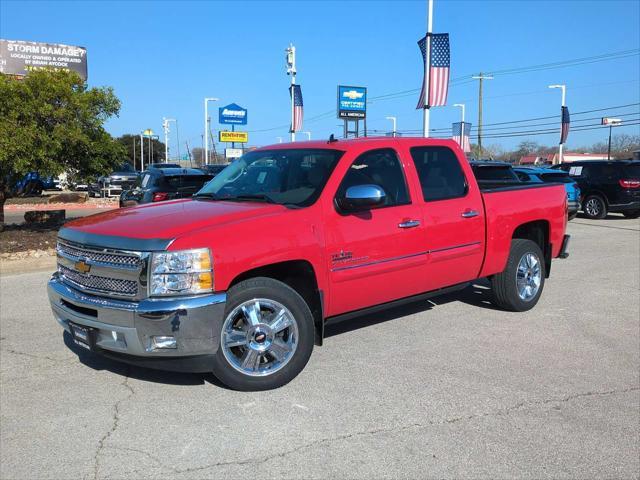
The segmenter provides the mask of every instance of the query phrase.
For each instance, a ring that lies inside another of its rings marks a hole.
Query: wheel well
[[[582,193],[581,191],[581,196],[584,200],[590,196],[597,196],[601,198],[604,202],[607,208],[609,204],[608,199],[606,195],[600,191],[596,190],[592,191],[587,192],[589,193]]]
[[[537,220],[520,225],[515,230],[512,236],[513,239],[527,239],[537,243],[543,253],[545,261],[545,275],[547,279],[550,273],[551,265],[551,246],[549,241],[550,235],[550,229],[549,222],[545,220]]]
[[[308,261],[302,260],[293,260],[263,266],[244,272],[233,279],[230,285],[230,287],[240,282],[251,278],[260,277],[268,277],[283,282],[296,291],[305,301],[308,305],[314,317],[316,344],[322,346],[323,328],[323,310],[322,293],[318,288],[315,272],[312,266]]]

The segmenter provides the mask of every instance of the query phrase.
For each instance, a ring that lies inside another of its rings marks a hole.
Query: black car
[[[577,182],[581,190],[581,199],[582,209],[587,218],[598,219],[605,218],[608,212],[616,212],[621,213],[628,218],[640,218],[640,161],[598,161],[590,160],[565,163],[553,167],[569,172],[570,177]]]
[[[205,183],[212,179],[212,176],[198,169],[172,168],[164,168],[160,169],[151,169],[142,173],[138,184],[134,189],[127,191],[123,191],[120,197],[120,207],[124,207],[173,199],[188,198],[201,189]]]
[[[224,170],[229,164],[208,164],[203,166],[199,168],[206,173],[210,174],[214,177]]]

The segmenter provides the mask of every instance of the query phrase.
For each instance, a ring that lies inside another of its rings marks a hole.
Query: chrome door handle
[[[416,227],[420,225],[420,221],[418,220],[408,220],[398,224],[398,228],[403,228],[403,229]]]
[[[478,211],[474,210],[466,210],[460,215],[464,218],[471,218],[475,217],[479,215]]]

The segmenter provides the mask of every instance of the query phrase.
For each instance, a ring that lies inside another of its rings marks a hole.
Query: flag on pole
[[[303,125],[303,99],[300,85],[293,85],[289,88],[293,96],[293,117],[290,132],[295,132],[301,130]]]
[[[471,127],[471,123],[467,122],[456,122],[452,124],[452,139],[458,143],[463,151],[466,153],[471,151],[470,147],[470,143],[469,139]]]
[[[561,108],[561,131],[560,144],[564,144],[568,136],[570,127],[570,116],[568,108],[569,107],[563,106]]]
[[[426,107],[441,106],[446,105],[448,90],[450,67],[450,59],[449,34],[431,34],[431,46],[429,78],[429,95]],[[426,74],[423,79],[421,92],[418,104],[416,109],[425,108]],[[418,43],[423,59],[423,65],[426,61],[426,35]]]

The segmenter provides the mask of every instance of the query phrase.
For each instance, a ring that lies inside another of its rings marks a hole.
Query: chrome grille
[[[106,294],[118,296],[127,296],[132,297],[136,295],[138,291],[138,283],[134,280],[128,280],[92,275],[86,275],[59,264],[58,269],[63,278],[70,283],[80,288]]]
[[[81,246],[74,245],[60,241],[57,242],[57,251],[63,255],[71,257],[123,268],[137,269],[141,264],[141,260],[139,256],[134,254],[129,255],[121,253],[111,252],[104,250],[93,249]]]

